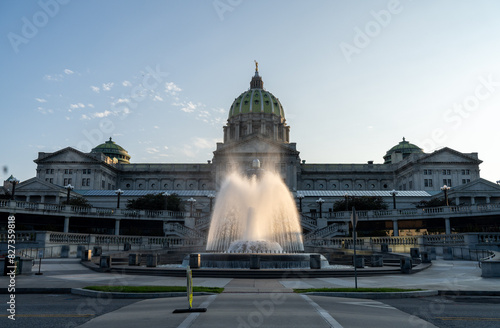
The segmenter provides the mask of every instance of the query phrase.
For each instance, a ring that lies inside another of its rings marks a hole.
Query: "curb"
[[[309,292],[303,294],[310,295],[320,296],[335,297],[355,298],[368,299],[391,299],[412,298],[423,297],[436,296],[439,294],[438,290],[425,290],[423,291],[395,292],[380,293],[374,292]]]
[[[182,297],[186,297],[186,292],[170,292],[148,293],[132,293],[110,292],[106,292],[96,291],[78,288],[71,288],[71,294],[97,298],[102,298],[125,299],[148,299],[161,298]],[[192,296],[215,295],[219,294],[204,292],[194,292]]]

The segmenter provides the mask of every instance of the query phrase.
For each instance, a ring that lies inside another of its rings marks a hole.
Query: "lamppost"
[[[125,193],[120,189],[116,190],[115,192],[117,195],[117,204],[116,208],[119,209],[120,205],[120,198],[121,194]]]
[[[192,218],[193,214],[193,208],[194,204],[196,201],[196,199],[195,199],[191,197],[192,198],[190,198],[187,200],[190,204],[190,215]]]
[[[302,213],[302,201],[305,196],[304,195],[299,193],[298,195],[297,193],[297,197],[299,200],[299,212]]]
[[[448,190],[451,190],[449,189],[451,188],[446,185],[444,185],[441,189],[444,193],[445,196],[445,200],[446,206],[449,206],[448,199]]]
[[[315,201],[319,204],[320,216],[318,217],[322,218],[322,204],[326,201],[321,198],[320,198],[317,200]]]
[[[74,187],[70,184],[69,184],[63,188],[67,189],[67,196],[66,205],[69,205],[70,199],[70,193],[72,189],[73,191]]]
[[[213,204],[213,200],[215,197],[215,195],[211,193],[206,196],[209,198],[210,203],[209,207],[210,205],[210,213],[212,213]]]
[[[6,180],[12,184],[12,191],[11,200],[14,200],[15,192],[15,187],[19,182],[19,180],[12,175]]]
[[[398,193],[397,191],[393,189],[390,193],[392,195],[393,199],[393,209],[396,209],[396,196]]]
[[[348,206],[349,207],[348,205],[349,201],[349,196],[346,192],[344,195],[346,207],[345,211],[346,210],[347,211],[349,210]]]

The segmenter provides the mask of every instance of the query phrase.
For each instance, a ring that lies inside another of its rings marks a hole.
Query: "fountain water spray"
[[[276,253],[285,252],[290,253],[303,252],[302,232],[296,205],[290,192],[279,175],[260,169],[254,159],[251,171],[258,171],[258,174],[251,172],[251,176],[247,177],[234,173],[230,174],[223,183],[216,201],[213,213],[207,243],[207,251],[214,252],[249,253]]]

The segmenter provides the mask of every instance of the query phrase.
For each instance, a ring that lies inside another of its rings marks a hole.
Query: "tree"
[[[354,206],[358,210],[385,210],[389,207],[387,205],[380,196],[375,197],[373,196],[363,196],[359,197],[349,197],[347,205],[345,199],[337,201],[333,204],[333,211],[345,211],[346,209],[350,211]]]
[[[434,198],[428,201],[424,200],[423,200],[418,203],[416,203],[416,207],[418,208],[433,207],[437,207],[446,206],[446,202],[445,199],[438,198]]]
[[[88,202],[88,201],[86,198],[77,196],[78,197],[71,197],[69,201],[69,204],[66,200],[61,204],[66,205],[70,205],[82,207],[86,207],[88,208],[93,206]]]
[[[172,194],[166,197],[162,192],[157,194],[148,194],[132,200],[127,200],[127,209],[144,210],[164,210],[179,211],[183,211],[183,206],[182,202],[180,198],[177,194]]]

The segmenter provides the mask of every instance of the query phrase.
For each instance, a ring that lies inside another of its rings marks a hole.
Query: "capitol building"
[[[69,147],[50,153],[40,152],[36,160],[36,177],[21,182],[16,188],[16,199],[30,202],[49,203],[60,203],[66,199],[66,185],[73,185],[72,195],[85,197],[95,207],[116,207],[117,189],[122,190],[123,208],[127,199],[133,199],[143,195],[161,193],[177,194],[184,200],[195,199],[194,212],[208,213],[226,174],[235,170],[243,172],[250,168],[254,159],[258,159],[263,169],[279,173],[298,203],[300,197],[302,213],[314,216],[318,211],[318,198],[324,199],[323,212],[331,211],[334,202],[347,196],[381,196],[392,208],[393,192],[397,192],[398,208],[414,207],[416,202],[442,196],[442,188],[445,184],[449,189],[450,204],[472,204],[500,202],[500,189],[497,184],[480,178],[480,160],[477,153],[464,153],[447,147],[428,153],[404,138],[395,137],[395,145],[388,145],[386,154],[380,154],[382,164],[373,162],[346,164],[322,164],[308,163],[300,158],[300,148],[291,138],[291,127],[287,124],[285,111],[278,97],[266,89],[257,65],[250,82],[250,87],[235,98],[228,110],[227,122],[223,128],[223,141],[214,145],[213,158],[205,163],[134,163],[126,149],[126,145],[119,145],[119,140],[110,139],[95,147],[88,153]]]

